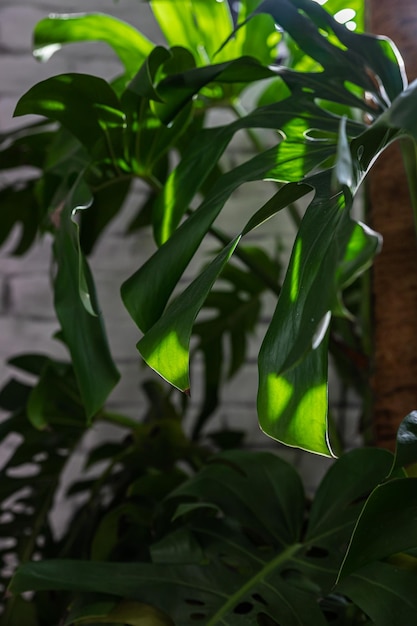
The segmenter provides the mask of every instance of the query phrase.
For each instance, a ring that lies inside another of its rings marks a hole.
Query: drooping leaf
[[[55,288],[54,304],[61,326],[64,340],[69,349],[88,418],[92,417],[101,407],[120,376],[112,359],[108,345],[101,314],[98,308],[91,273],[79,247],[77,227],[72,218],[76,211],[91,204],[91,195],[82,180],[70,190],[62,205],[56,209],[59,224],[54,241],[54,253],[58,267],[54,282]]]
[[[15,116],[30,114],[37,114],[62,123],[87,149],[93,157],[104,159],[115,166],[121,165],[123,138],[123,129],[125,122],[125,117],[120,108],[120,103],[115,93],[106,81],[98,77],[81,74],[64,74],[52,77],[41,82],[32,87],[19,101],[14,112]]]
[[[213,284],[238,244],[240,237],[234,240],[222,252],[181,295],[176,298],[166,312],[138,344],[138,348],[145,361],[149,365],[180,390],[189,392],[190,387],[188,371],[189,367],[189,345],[193,323],[207,296]]]
[[[134,75],[143,61],[155,45],[146,37],[132,26],[114,17],[100,13],[77,14],[53,14],[37,23],[34,32],[34,56],[41,61],[46,61],[65,44],[86,41],[103,41],[112,47],[122,62],[128,78]]]

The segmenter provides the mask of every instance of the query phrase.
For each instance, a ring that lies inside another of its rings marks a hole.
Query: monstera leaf
[[[407,86],[398,51],[387,39],[353,33],[341,23],[340,4],[334,1],[330,5],[338,19],[312,0],[248,0],[239,6],[237,27],[232,31],[232,18],[226,3],[187,0],[186,4],[156,0],[151,4],[171,47],[154,46],[125,24],[97,14],[49,18],[37,28],[38,54],[47,56],[56,47],[72,41],[98,39],[111,44],[124,65],[126,76],[112,85],[100,78],[79,74],[61,74],[32,87],[17,104],[16,115],[36,112],[60,123],[78,142],[84,154],[71,182],[82,180],[98,203],[89,202],[86,211],[103,214],[87,221],[84,242],[88,250],[88,227],[94,239],[116,213],[134,177],[142,178],[155,194],[148,208],[159,249],[122,285],[122,298],[128,311],[144,335],[137,346],[145,361],[173,386],[189,393],[190,348],[197,318],[217,280],[229,262],[255,228],[278,213],[310,193],[310,201],[297,234],[291,258],[274,314],[259,353],[258,415],[262,430],[279,441],[332,457],[327,424],[327,357],[328,327],[332,315],[345,315],[340,292],[370,265],[381,244],[379,236],[350,216],[355,194],[376,157],[393,139],[417,136],[414,113],[416,85]],[[85,295],[94,299],[91,277],[81,255],[63,251],[68,242],[58,228],[55,251],[61,270],[55,282],[57,310],[62,326],[65,282],[78,275],[78,285],[72,280],[82,305],[77,308],[84,332],[79,336],[67,317],[64,331],[90,417],[104,400],[117,379],[100,320],[90,321]],[[252,216],[243,228],[220,238],[223,246],[183,292],[178,288],[185,270],[209,233],[216,233],[216,220],[232,194],[245,183],[271,179],[281,187],[264,206],[254,206]],[[265,79],[280,87],[279,99],[239,115],[231,123],[194,132],[196,119],[219,99],[237,112],[236,100],[243,87]],[[238,131],[253,133],[258,129],[271,130],[276,143],[226,172],[219,168],[219,161]],[[277,45],[284,36],[290,59],[298,55],[297,70],[274,62]],[[258,30],[268,41],[261,55],[252,51],[249,38]],[[90,368],[83,353],[84,339],[92,335],[94,366]],[[179,165],[168,173],[168,153],[181,145]],[[73,194],[66,194],[66,217],[77,208]],[[114,204],[102,201],[106,188],[113,185]],[[407,164],[413,160],[413,149],[404,148]],[[136,66],[125,50],[128,45],[135,51]],[[94,387],[89,371],[97,372]]]
[[[19,569],[11,584],[11,591],[17,593],[27,590],[67,590],[84,594],[97,593],[113,607],[118,598],[152,605],[176,623],[188,626],[199,620],[208,625],[260,624],[284,624],[288,625],[342,623],[357,624],[366,622],[365,615],[381,615],[380,604],[385,605],[387,594],[382,580],[390,580],[390,594],[404,595],[399,583],[415,584],[415,574],[406,570],[400,572],[388,563],[373,562],[334,587],[346,546],[363,505],[363,500],[390,472],[393,456],[384,450],[360,449],[345,455],[329,470],[320,487],[305,522],[305,498],[299,477],[291,466],[272,454],[231,451],[213,458],[200,472],[176,489],[165,502],[160,522],[169,532],[151,547],[152,563],[121,563],[54,561],[27,564]],[[405,625],[416,604],[411,594],[396,623]],[[367,599],[358,598],[358,579],[364,579]],[[374,623],[389,624],[388,617]]]
[[[188,391],[189,343],[195,318],[212,288],[213,282],[245,236],[260,224],[312,190],[314,194],[298,231],[291,259],[276,310],[259,354],[258,414],[262,429],[280,441],[326,455],[333,454],[327,430],[327,331],[332,312],[340,314],[340,290],[369,266],[380,247],[380,236],[350,217],[353,197],[373,161],[384,147],[397,137],[414,133],[412,107],[415,97],[413,84],[404,91],[405,79],[394,47],[385,39],[352,33],[336,21],[316,3],[305,0],[261,2],[255,12],[270,14],[306,54],[318,63],[322,71],[298,73],[283,67],[271,68],[285,85],[289,95],[278,102],[257,109],[226,126],[204,130],[198,135],[179,165],[169,177],[159,201],[158,237],[163,245],[122,287],[122,297],[132,317],[146,334],[137,346],[146,362],[180,390]],[[244,182],[266,179],[286,184],[271,201],[257,210],[244,228],[230,244],[231,253],[223,251],[213,263],[212,271],[201,275],[167,307],[172,293],[186,268],[230,196]],[[184,221],[185,210],[236,132],[248,128],[280,129],[281,140],[278,144],[218,178],[198,208]],[[227,70],[219,64],[218,75],[213,68],[200,68],[162,80],[158,89],[168,100],[170,91],[187,84],[190,98],[194,89],[201,90],[204,79],[229,80]],[[335,113],[335,105],[347,113],[354,108],[368,114],[374,122],[369,128],[354,115],[350,120]],[[372,95],[372,106],[360,95],[365,91]],[[195,306],[191,315],[190,296]],[[253,64],[253,80],[258,71]]]

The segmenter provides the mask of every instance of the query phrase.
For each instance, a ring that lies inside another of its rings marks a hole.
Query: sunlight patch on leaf
[[[176,331],[172,330],[168,335],[159,338],[157,348],[146,357],[146,342],[142,341],[139,343],[142,355],[145,359],[148,365],[166,380],[178,389],[182,391],[186,390],[189,386],[188,361],[188,351],[182,344]]]
[[[273,420],[278,419],[288,404],[294,392],[293,386],[282,376],[277,376],[274,374],[269,374],[267,381],[267,393],[269,398],[268,403],[271,413],[271,417]]]
[[[302,240],[300,239],[295,243],[294,257],[294,261],[293,272],[291,276],[291,280],[290,297],[292,302],[295,302],[297,300],[299,289],[299,279],[301,263],[302,244]]]
[[[321,416],[327,412],[327,385],[324,383],[311,388],[307,391],[302,398],[295,413],[289,430],[296,441],[301,440],[305,437],[305,433],[309,431],[313,433],[318,431],[313,427],[313,423],[318,421],[320,426]],[[317,441],[317,445],[322,446],[322,441]]]

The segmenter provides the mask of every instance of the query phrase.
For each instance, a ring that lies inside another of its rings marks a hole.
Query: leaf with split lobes
[[[214,283],[238,244],[240,236],[233,240],[181,295],[175,299],[166,312],[146,334],[138,344],[138,348],[145,361],[163,377],[173,385],[182,391],[189,391],[189,344],[193,326],[195,319]]]
[[[154,47],[153,43],[132,26],[114,17],[100,13],[79,13],[77,14],[53,14],[39,22],[36,26],[34,32],[34,56],[41,61],[46,61],[65,44],[76,42],[95,41],[103,41],[113,48],[123,64],[128,78],[132,77],[146,57]]]
[[[161,315],[174,288],[207,232],[229,196],[243,183],[261,179],[298,181],[300,177],[322,162],[329,154],[330,146],[312,141],[285,141],[258,155],[227,173],[218,179],[201,205],[177,230],[173,231],[201,182],[208,174],[218,160],[234,133],[243,128],[252,127],[288,127],[295,116],[293,100],[266,107],[226,127],[207,129],[197,136],[187,156],[169,178],[156,210],[160,216],[160,237],[164,244],[122,287],[122,297],[125,305],[138,327],[145,331],[149,329]],[[325,128],[330,125],[337,128],[337,122],[317,107],[302,104],[302,109],[305,113],[306,122]],[[307,192],[295,186],[288,189],[276,200],[282,209]]]
[[[192,69],[177,75],[169,76],[161,80],[158,85],[158,92],[166,104],[158,112],[162,121],[169,124],[187,102],[204,87],[210,83],[215,83],[245,84],[275,76],[277,72],[262,65],[252,57],[242,57],[234,60],[218,64]]]
[[[330,319],[330,314],[338,288],[338,268],[345,255],[355,227],[341,193],[332,196],[330,189],[332,173],[328,171],[305,180],[315,188],[316,195],[307,209],[297,235],[288,269],[276,309],[259,353],[259,374],[258,413],[261,426],[266,433],[289,445],[297,445],[322,454],[332,454],[327,437],[327,341],[322,345]]]
[[[179,45],[194,51],[199,65],[205,65],[219,59],[217,57],[218,50],[233,28],[233,23],[229,7],[226,2],[209,2],[205,0],[188,0],[186,4],[182,2],[172,2],[172,0],[150,0],[151,8],[168,43],[172,46]],[[237,53],[232,56],[239,56]]]

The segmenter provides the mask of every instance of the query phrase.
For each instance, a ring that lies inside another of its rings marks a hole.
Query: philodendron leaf
[[[27,563],[18,569],[9,587],[12,593],[53,589],[76,592],[105,594],[152,605],[169,615],[176,624],[191,626],[198,620],[209,626],[259,625],[273,623],[289,626],[326,626],[326,602],[330,601],[342,555],[341,547],[347,542],[360,507],[358,500],[374,487],[390,466],[391,454],[380,450],[361,450],[346,455],[331,468],[332,474],[323,486],[308,535],[305,537],[305,502],[301,480],[291,466],[273,454],[230,451],[214,457],[203,469],[172,493],[161,511],[163,519],[176,502],[185,514],[175,521],[176,530],[168,523],[168,533],[155,546],[156,563],[122,563],[70,561],[50,561]],[[366,588],[370,595],[363,608],[356,576],[346,578],[347,594],[365,611],[373,605],[373,595],[381,594],[379,582],[388,584],[387,595],[400,589],[396,581],[391,588],[384,571],[377,570],[374,583],[367,574]],[[341,623],[349,623],[348,616],[355,607],[345,600],[336,610]],[[399,612],[398,626],[409,626],[408,611]],[[415,578],[407,574],[403,577],[406,590]],[[329,509],[330,513],[321,524],[321,518]]]
[[[278,182],[301,181],[315,192],[298,233],[287,274],[274,316],[267,332],[259,357],[260,380],[258,398],[260,426],[269,434],[283,442],[332,455],[327,433],[327,328],[332,313],[347,314],[340,303],[340,291],[369,265],[379,248],[380,238],[350,218],[352,198],[370,165],[382,149],[394,138],[401,135],[403,126],[413,135],[415,129],[412,115],[413,87],[395,101],[405,84],[405,76],[394,47],[386,40],[350,33],[317,4],[304,0],[266,0],[253,7],[256,13],[268,13],[292,37],[302,50],[322,66],[323,71],[301,73],[278,67],[275,71],[291,94],[279,102],[260,108],[222,129],[211,129],[198,136],[188,154],[170,176],[156,208],[156,234],[162,247],[122,288],[124,303],[139,327],[146,332],[161,316],[180,277],[229,196],[239,185],[256,178],[269,178]],[[247,128],[272,128],[281,130],[283,138],[278,145],[219,178],[199,208],[177,228],[202,179],[217,161],[235,132]],[[242,79],[248,80],[249,67],[243,58],[240,68],[238,61],[215,68],[200,68],[163,79],[158,86],[158,93],[170,98],[170,89],[178,88],[199,90],[206,77],[226,82],[237,78],[229,74],[232,69],[242,69]],[[343,108],[354,107],[380,118],[367,129],[365,125],[326,111],[326,102]],[[257,224],[264,210],[267,220],[269,209],[264,207],[248,223],[246,233]],[[359,95],[364,89],[372,94],[375,106],[370,106]],[[324,164],[325,169],[321,174],[309,175]],[[252,67],[254,80],[260,68]],[[395,100],[390,114],[389,101]]]
[[[73,220],[74,212],[89,205],[91,199],[88,189],[82,179],[77,181],[68,194],[55,209],[54,218],[57,227],[53,250],[58,265],[54,283],[54,302],[56,311],[62,330],[64,340],[71,354],[73,364],[88,419],[92,417],[100,408],[119,379],[119,375],[111,356],[104,327],[102,316],[98,308],[92,277],[87,263],[80,249],[78,237],[78,228]]]
[[[103,41],[113,48],[123,64],[128,78],[133,77],[141,64],[154,47],[152,42],[132,26],[114,17],[100,13],[78,13],[76,14],[54,14],[40,21],[36,26],[34,32],[34,56],[41,61],[46,61],[65,44],[76,42],[93,41]]]
[[[195,51],[199,65],[205,65],[210,62],[224,59],[216,59],[218,50],[233,28],[233,23],[229,7],[226,3],[209,0],[188,0],[186,5],[182,2],[173,2],[169,0],[150,0],[152,10],[167,41],[172,46],[180,45]]]

